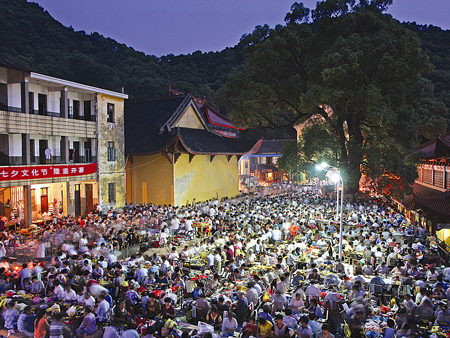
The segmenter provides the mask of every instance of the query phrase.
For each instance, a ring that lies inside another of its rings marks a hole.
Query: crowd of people
[[[437,240],[418,224],[413,224],[385,201],[370,199],[345,203],[342,249],[343,261],[339,260],[339,224],[334,200],[317,190],[292,186],[290,190],[274,195],[236,200],[213,201],[182,207],[148,205],[140,206],[127,205],[120,213],[110,210],[107,215],[90,214],[83,218],[54,218],[46,227],[38,239],[30,240],[29,245],[37,247],[36,260],[18,263],[6,255],[9,247],[21,239],[16,233],[4,233],[0,253],[3,257],[0,266],[0,303],[3,307],[1,324],[9,334],[40,338],[102,336],[106,338],[198,335],[208,337],[212,335],[251,337],[303,338],[354,337],[413,337],[445,334],[450,326],[450,313],[448,309],[450,268],[440,255]],[[152,247],[163,245],[168,249],[155,248],[126,257],[120,250],[129,245],[148,245]],[[206,230],[196,234],[196,224],[201,224]],[[49,253],[48,242],[55,250]]]

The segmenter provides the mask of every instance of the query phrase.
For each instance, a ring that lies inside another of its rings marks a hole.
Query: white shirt
[[[54,290],[54,294],[56,295],[58,299],[62,299],[65,291],[64,290],[62,286],[61,285],[57,285],[59,286],[56,286]]]
[[[292,298],[289,304],[289,307],[295,309],[302,308],[304,307],[304,303],[302,299],[301,298],[297,300],[297,298],[295,297],[293,298]]]
[[[206,257],[208,267],[209,266],[213,266],[214,264],[214,255],[211,253],[209,253]]]
[[[63,293],[63,297],[65,301],[75,301],[77,300],[77,296],[74,290],[70,290],[68,293],[66,290]]]
[[[84,305],[87,306],[91,306],[92,309],[94,307],[96,302],[94,297],[92,296],[91,295],[88,299],[84,299]]]
[[[274,229],[272,232],[272,238],[273,240],[277,240],[277,241],[281,239],[281,235],[282,235],[280,230],[278,229]]]

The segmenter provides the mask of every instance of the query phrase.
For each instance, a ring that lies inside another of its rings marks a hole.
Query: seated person
[[[85,306],[84,311],[85,309],[85,315],[82,322],[76,331],[78,337],[79,336],[84,336],[93,334],[97,329],[95,316],[92,312],[92,308],[89,306]]]
[[[319,284],[321,281],[321,276],[318,274],[317,269],[313,269],[311,274],[308,276],[308,280],[312,283],[315,284]]]
[[[322,318],[322,311],[319,305],[318,304],[318,300],[314,298],[315,299],[311,299],[310,304],[310,306],[308,310],[310,313],[314,313],[317,318]]]
[[[38,280],[38,278],[37,276],[33,276],[32,278],[31,289],[31,293],[38,295],[44,295],[45,291],[45,287],[43,282]]]
[[[274,324],[274,322],[273,318],[270,314],[270,303],[266,303],[262,305],[262,310],[258,315],[258,320],[259,318],[263,318],[265,319],[273,324]]]
[[[227,337],[234,336],[238,326],[237,320],[234,318],[235,316],[233,312],[229,311],[226,314],[226,316],[222,322],[222,337]]]
[[[292,298],[289,304],[289,307],[292,311],[292,313],[296,314],[300,313],[303,308],[305,307],[304,304],[303,300],[300,293],[296,293],[294,298]]]
[[[312,331],[311,327],[308,325],[309,319],[309,317],[307,316],[302,316],[300,319],[300,324],[297,330],[297,334],[299,338],[311,338],[313,334]]]
[[[153,319],[157,316],[160,316],[161,312],[161,304],[154,293],[150,293],[149,298],[149,299],[146,304],[145,317],[149,319]]]
[[[121,300],[118,304],[118,305],[115,309],[113,316],[114,316],[114,320],[118,321],[122,323],[128,322],[127,321],[127,317],[131,315],[130,314],[126,309],[126,305],[124,300]]]
[[[273,325],[274,337],[279,338],[287,338],[289,334],[289,330],[285,324],[283,322],[283,315],[281,314],[277,314],[275,318],[276,320],[274,327]]]
[[[220,314],[219,315],[218,310],[216,306],[212,306],[210,312],[207,314],[206,319],[206,323],[214,327],[215,331],[217,331],[221,329],[222,323],[222,318]]]
[[[273,324],[265,319],[265,318],[260,317],[258,320],[258,332],[257,337],[259,338],[263,338],[272,337],[273,333]]]
[[[204,298],[204,283],[200,281],[199,281],[194,289],[192,294],[194,299],[197,299],[203,296]]]
[[[140,298],[139,294],[135,291],[135,287],[136,288],[134,284],[130,284],[130,289],[126,291],[125,296],[125,297],[133,306],[137,305],[138,302]]]
[[[242,337],[245,338],[251,337],[249,336],[255,337],[257,336],[258,326],[255,322],[255,319],[251,316],[248,323],[244,324],[243,329]]]
[[[321,327],[322,332],[319,332],[316,336],[316,338],[332,338],[336,337],[334,335],[330,333],[330,328],[331,328],[330,324],[326,323],[322,324],[322,329]]]
[[[157,272],[157,276],[156,276],[154,284],[161,290],[164,290],[168,288],[169,286],[169,281],[167,277],[161,272]]]
[[[174,307],[171,303],[171,298],[167,297],[164,300],[164,305],[163,305],[161,310],[162,318],[166,320],[169,319],[175,319],[176,315],[176,312]]]
[[[440,282],[436,283],[435,288],[433,290],[433,298],[436,299],[443,299],[445,298],[445,294],[443,289],[442,284],[443,283]]]

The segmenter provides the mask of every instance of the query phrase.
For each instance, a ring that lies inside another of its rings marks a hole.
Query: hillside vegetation
[[[35,3],[29,3],[25,0],[0,0],[0,53],[25,66],[33,71],[82,83],[109,89],[116,89],[124,86],[127,94],[132,98],[150,97],[166,95],[169,84],[176,90],[192,93],[201,97],[206,96],[210,101],[214,102],[216,92],[223,87],[231,71],[242,64],[244,59],[242,53],[245,43],[241,43],[234,47],[218,52],[203,53],[199,51],[186,55],[168,55],[161,57],[146,55],[114,40],[96,33],[89,34],[66,27],[52,18],[51,14]],[[431,26],[420,26],[413,23],[404,25],[417,33],[421,39],[424,52],[428,55],[435,69],[426,76],[433,81],[437,95],[450,108],[450,32]]]

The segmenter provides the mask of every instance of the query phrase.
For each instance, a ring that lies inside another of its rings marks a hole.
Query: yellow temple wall
[[[145,203],[162,204],[173,204],[173,166],[166,157],[160,154],[155,155],[141,156],[134,156],[132,160],[130,159],[127,164],[126,176],[126,198],[128,203],[139,204]]]
[[[194,197],[197,202],[218,198],[238,196],[239,190],[238,165],[237,156],[232,156],[229,162],[226,155],[216,155],[211,162],[209,155],[197,155],[189,162],[189,154],[182,154],[178,159],[174,166],[174,205],[177,206],[192,204]]]

